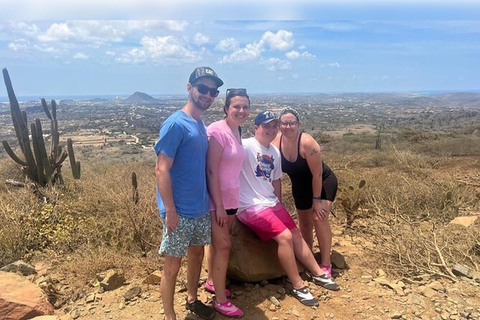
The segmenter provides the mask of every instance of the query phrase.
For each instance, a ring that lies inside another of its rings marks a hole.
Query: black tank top
[[[300,155],[300,147],[301,137],[302,133],[301,132],[298,140],[297,153],[296,161],[292,162],[288,161],[284,156],[282,150],[282,143],[283,135],[281,136],[280,141],[279,147],[281,155],[282,171],[288,174],[291,180],[292,184],[292,188],[298,188],[303,186],[307,187],[308,185],[311,189],[312,181],[312,174],[308,165],[307,160]],[[322,174],[323,180],[331,173],[331,169],[322,161],[322,165],[323,169]]]

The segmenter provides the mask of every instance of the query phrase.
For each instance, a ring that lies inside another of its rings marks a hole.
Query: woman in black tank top
[[[292,192],[297,212],[300,229],[305,240],[311,249],[313,245],[313,228],[315,228],[321,254],[322,263],[321,268],[331,277],[331,263],[330,258],[332,235],[330,224],[328,220],[332,205],[336,195],[338,184],[336,177],[332,170],[322,161],[320,147],[313,137],[309,134],[300,132],[299,114],[295,109],[285,108],[280,115],[280,133],[273,143],[279,148],[281,155],[282,171],[289,175],[292,185]]]

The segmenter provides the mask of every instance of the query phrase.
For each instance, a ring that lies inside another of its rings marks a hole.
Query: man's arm
[[[162,198],[162,200],[166,210],[166,214],[165,221],[167,230],[167,234],[178,226],[178,214],[175,207],[173,196],[171,180],[169,171],[173,164],[173,159],[167,156],[162,153],[158,153],[155,169],[155,173],[157,181],[158,188]]]

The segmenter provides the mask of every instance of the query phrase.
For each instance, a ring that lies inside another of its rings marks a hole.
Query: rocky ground
[[[245,313],[244,319],[263,320],[312,319],[366,319],[370,320],[385,319],[480,319],[480,279],[477,272],[471,270],[470,277],[457,276],[455,282],[445,278],[427,275],[412,279],[395,279],[379,269],[372,268],[375,263],[363,247],[368,239],[339,235],[335,237],[334,249],[342,253],[348,265],[344,270],[337,269],[336,281],[340,284],[341,290],[337,292],[329,291],[310,283],[309,287],[321,302],[318,308],[305,307],[288,294],[288,284],[284,278],[276,281],[257,283],[246,283],[230,282],[229,287],[233,293],[232,301],[243,309]],[[92,320],[115,319],[162,319],[163,311],[158,283],[161,273],[156,272],[147,277],[129,279],[123,284],[122,273],[111,271],[100,275],[82,287],[72,287],[71,275],[57,274],[54,268],[50,270],[47,262],[35,265],[40,274],[29,276],[46,291],[57,297],[55,316],[50,319],[71,319]],[[177,281],[176,308],[178,319],[200,319],[185,310],[185,278],[183,272]],[[202,285],[199,290],[199,298],[206,303],[211,303],[212,295],[204,291]],[[228,319],[217,313],[215,320]],[[204,267],[201,280],[205,281],[206,273]]]

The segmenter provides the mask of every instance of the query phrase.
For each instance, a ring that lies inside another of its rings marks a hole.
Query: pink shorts
[[[247,209],[237,214],[237,218],[256,233],[263,242],[271,239],[283,232],[287,228],[291,230],[297,227],[295,223],[288,212],[280,202],[274,207],[270,207],[256,213],[254,209]]]

